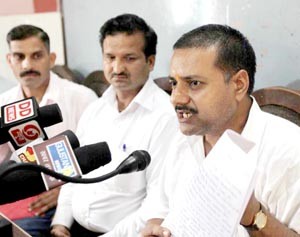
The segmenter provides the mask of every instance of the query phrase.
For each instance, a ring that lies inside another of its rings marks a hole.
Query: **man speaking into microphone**
[[[45,128],[45,132],[49,138],[59,133],[68,129],[76,132],[77,124],[79,118],[88,104],[97,99],[96,94],[91,90],[85,87],[61,78],[50,72],[55,63],[56,55],[50,51],[50,42],[49,37],[45,31],[33,25],[19,25],[10,30],[7,36],[7,41],[9,49],[7,56],[7,61],[19,83],[17,86],[5,92],[0,95],[0,107],[33,96],[40,107],[52,104],[57,103],[62,113],[63,122]],[[53,212],[53,208],[56,206],[58,193],[58,189],[54,189],[38,196],[23,200],[10,204],[0,206],[0,211],[13,220],[32,236],[44,236],[43,234],[49,231],[49,227]],[[10,158],[12,152],[7,144],[0,145],[0,162]]]

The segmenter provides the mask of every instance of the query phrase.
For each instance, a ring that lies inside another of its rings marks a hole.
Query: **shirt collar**
[[[262,138],[262,135],[264,131],[264,129],[266,125],[265,117],[263,115],[263,111],[261,110],[254,97],[251,96],[252,102],[247,121],[241,135],[250,140],[258,144],[260,144],[259,138]]]
[[[141,90],[139,92],[131,102],[125,111],[131,108],[132,106],[137,105],[141,106],[149,110],[153,110],[154,103],[153,100],[154,93],[155,87],[156,86],[152,79],[148,79]],[[117,106],[116,96],[116,92],[112,86],[109,86],[102,96],[103,100],[107,101],[112,106]]]
[[[55,74],[52,72],[50,72],[50,78],[48,86],[42,99],[42,100],[39,105],[42,106],[51,104],[56,103],[57,98],[59,97],[60,89],[58,86],[59,85],[58,80],[66,80],[61,78],[60,78]]]

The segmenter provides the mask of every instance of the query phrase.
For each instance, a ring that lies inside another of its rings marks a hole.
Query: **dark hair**
[[[18,25],[10,30],[7,35],[6,39],[8,44],[10,45],[10,42],[16,40],[23,40],[33,36],[38,37],[44,44],[48,51],[49,53],[50,49],[50,42],[48,34],[40,28],[32,25]]]
[[[229,77],[224,77],[230,79],[231,75],[242,69],[246,70],[249,76],[249,87],[247,93],[250,94],[252,93],[254,87],[256,67],[256,59],[254,51],[252,47],[246,37],[244,36],[237,30],[225,25],[209,24],[197,28],[181,36],[174,45],[172,49],[189,48],[207,48],[211,46],[216,46],[218,55],[215,64],[216,66],[225,72],[225,74],[229,73]]]
[[[144,52],[146,59],[151,55],[156,55],[157,36],[154,30],[141,18],[136,15],[130,14],[123,14],[118,16],[117,16],[108,20],[104,24],[100,29],[100,41],[102,49],[103,47],[103,42],[106,36],[111,35],[115,35],[119,33],[125,33],[129,35],[139,32],[143,33],[145,41],[144,48]]]

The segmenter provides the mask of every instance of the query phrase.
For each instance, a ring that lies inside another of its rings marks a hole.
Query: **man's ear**
[[[152,71],[154,69],[155,61],[155,55],[151,55],[147,58],[147,62],[149,66],[149,70]]]
[[[246,70],[242,69],[241,69],[231,78],[233,79],[231,79],[234,84],[235,92],[237,101],[241,101],[247,93],[249,86],[249,76]]]
[[[50,68],[52,68],[55,64],[56,58],[56,54],[54,53],[50,53]]]
[[[11,66],[11,59],[12,55],[9,53],[6,54],[6,59],[7,63]]]

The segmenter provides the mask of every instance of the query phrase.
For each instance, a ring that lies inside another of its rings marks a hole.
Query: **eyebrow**
[[[14,52],[10,52],[14,55],[17,55],[15,54],[21,55],[25,55],[25,53],[16,51]],[[43,53],[43,50],[38,50],[36,51],[30,53],[30,54]]]
[[[185,80],[189,81],[187,80],[197,79],[201,79],[208,80],[208,78],[202,76],[196,75],[190,75],[186,76],[182,76],[178,77],[184,80]],[[167,77],[171,80],[176,80],[176,78],[170,75]]]

